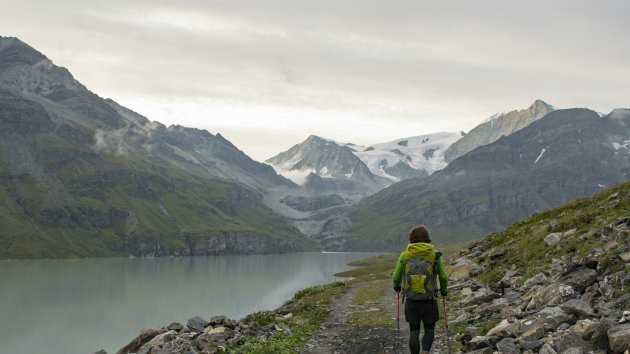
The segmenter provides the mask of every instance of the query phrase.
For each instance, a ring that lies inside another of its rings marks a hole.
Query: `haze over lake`
[[[113,354],[137,335],[142,328],[163,326],[175,321],[185,324],[188,319],[197,315],[207,319],[215,315],[225,315],[236,320],[253,311],[275,308],[299,290],[309,286],[335,280],[334,273],[348,269],[347,263],[374,255],[369,253],[298,253],[294,254],[173,258],[121,258],[66,260],[0,261],[0,353],[92,353],[101,348]]]

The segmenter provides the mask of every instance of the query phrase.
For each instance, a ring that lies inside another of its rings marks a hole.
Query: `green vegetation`
[[[270,240],[286,240],[295,245],[295,250],[313,250],[315,245],[303,237],[287,220],[276,214],[262,203],[262,198],[258,193],[231,182],[197,177],[167,165],[161,167],[128,157],[99,155],[80,152],[73,163],[73,173],[63,170],[39,180],[29,174],[14,176],[0,186],[0,219],[4,229],[0,236],[0,258],[67,258],[142,255],[140,249],[158,254],[180,253],[189,248],[190,243],[202,242],[206,238],[229,232],[251,235]],[[61,152],[54,149],[48,153],[58,156]],[[49,167],[57,169],[57,158],[50,158],[56,161]],[[48,182],[48,188],[41,187]]]
[[[625,182],[617,186],[600,192],[590,197],[578,199],[562,206],[539,213],[516,223],[501,232],[493,233],[485,238],[491,242],[491,249],[497,251],[506,250],[505,256],[493,260],[488,257],[482,261],[481,265],[487,265],[486,270],[478,278],[486,284],[492,284],[499,280],[508,268],[514,266],[522,272],[521,283],[550,265],[553,258],[569,255],[580,258],[586,256],[596,248],[603,248],[605,242],[615,241],[614,239],[600,237],[610,232],[609,224],[630,215],[630,182]],[[624,269],[623,263],[613,262],[615,254],[604,252],[600,259],[600,268],[606,273],[613,273]],[[561,240],[556,246],[548,246],[543,239],[551,233],[560,233]],[[624,242],[621,238],[618,242]]]
[[[229,352],[237,349],[243,353],[294,353],[304,346],[309,337],[324,322],[328,315],[332,295],[341,294],[345,289],[345,285],[342,281],[330,284],[320,285],[305,289],[295,294],[293,302],[285,306],[285,311],[289,311],[294,315],[288,318],[277,316],[270,312],[261,312],[253,314],[251,318],[261,326],[271,323],[281,326],[285,325],[290,329],[290,333],[276,333],[268,340],[264,341],[258,338],[249,337],[243,344],[234,343],[231,347],[225,348]]]

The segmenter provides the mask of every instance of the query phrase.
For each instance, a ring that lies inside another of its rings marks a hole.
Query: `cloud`
[[[195,121],[186,105],[233,108],[207,112],[206,116],[225,114],[225,120],[242,123],[250,120],[273,129],[312,129],[311,116],[321,116],[315,128],[330,131],[355,124],[381,130],[386,123],[409,128],[419,134],[443,130],[467,130],[497,111],[523,108],[539,97],[561,107],[587,106],[605,113],[618,106],[626,106],[630,92],[630,49],[626,37],[630,30],[630,2],[622,1],[595,2],[583,0],[539,1],[475,1],[367,0],[319,1],[271,0],[258,2],[240,0],[220,1],[107,1],[87,2],[76,0],[43,1],[25,0],[1,7],[0,20],[3,27],[51,57],[55,63],[68,67],[81,82],[101,95],[111,97],[155,120],[173,112],[169,120],[207,126],[207,120]],[[275,119],[267,107],[283,107]],[[294,135],[308,136],[311,132],[297,130]],[[156,117],[148,113],[160,110]],[[287,122],[304,122],[294,126]]]

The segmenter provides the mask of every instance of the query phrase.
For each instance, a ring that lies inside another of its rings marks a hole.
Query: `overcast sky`
[[[472,0],[452,1],[394,0],[278,0],[172,1],[0,0],[0,35],[18,37],[48,56],[57,65],[66,67],[88,88],[161,123],[195,127],[222,134],[253,158],[263,161],[314,134],[339,141],[366,145],[440,131],[467,131],[495,112],[526,108],[538,97],[560,108],[587,107],[606,113],[617,107],[630,107],[630,1],[538,1]]]

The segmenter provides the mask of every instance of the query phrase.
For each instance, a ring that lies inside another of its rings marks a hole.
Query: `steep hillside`
[[[259,191],[269,187],[296,188],[291,182],[277,175],[270,166],[253,161],[221,136],[198,130],[155,123],[109,100],[102,99],[77,82],[67,70],[57,67],[43,55],[17,39],[1,37],[0,44],[0,215],[3,227],[0,233],[0,258],[78,257],[124,255],[172,255],[267,252],[298,250],[311,246],[294,227],[263,204]]]
[[[461,139],[450,145],[444,154],[445,162],[450,162],[480,146],[489,144],[497,140],[503,136],[507,136],[525,127],[556,109],[552,106],[540,100],[536,100],[531,106],[526,109],[500,113],[494,115],[481,124],[474,128]]]
[[[568,204],[531,216],[512,225],[506,229],[469,244],[450,263],[450,297],[458,301],[452,302],[450,316],[455,342],[466,351],[492,352],[497,351],[520,353],[529,350],[549,353],[586,352],[597,351],[623,354],[630,346],[630,315],[627,310],[630,302],[630,182],[625,182],[615,187],[605,190],[591,197],[576,200]]]
[[[415,224],[426,223],[440,243],[455,243],[474,239],[487,233],[501,229],[521,218],[580,197],[592,194],[605,187],[627,180],[630,176],[630,110],[617,110],[604,117],[584,108],[551,112],[544,118],[513,134],[488,145],[476,149],[452,162],[444,169],[424,178],[407,180],[393,185],[329,220],[318,236],[321,239],[335,240],[340,249],[365,250],[399,249],[405,242],[405,234]]]

